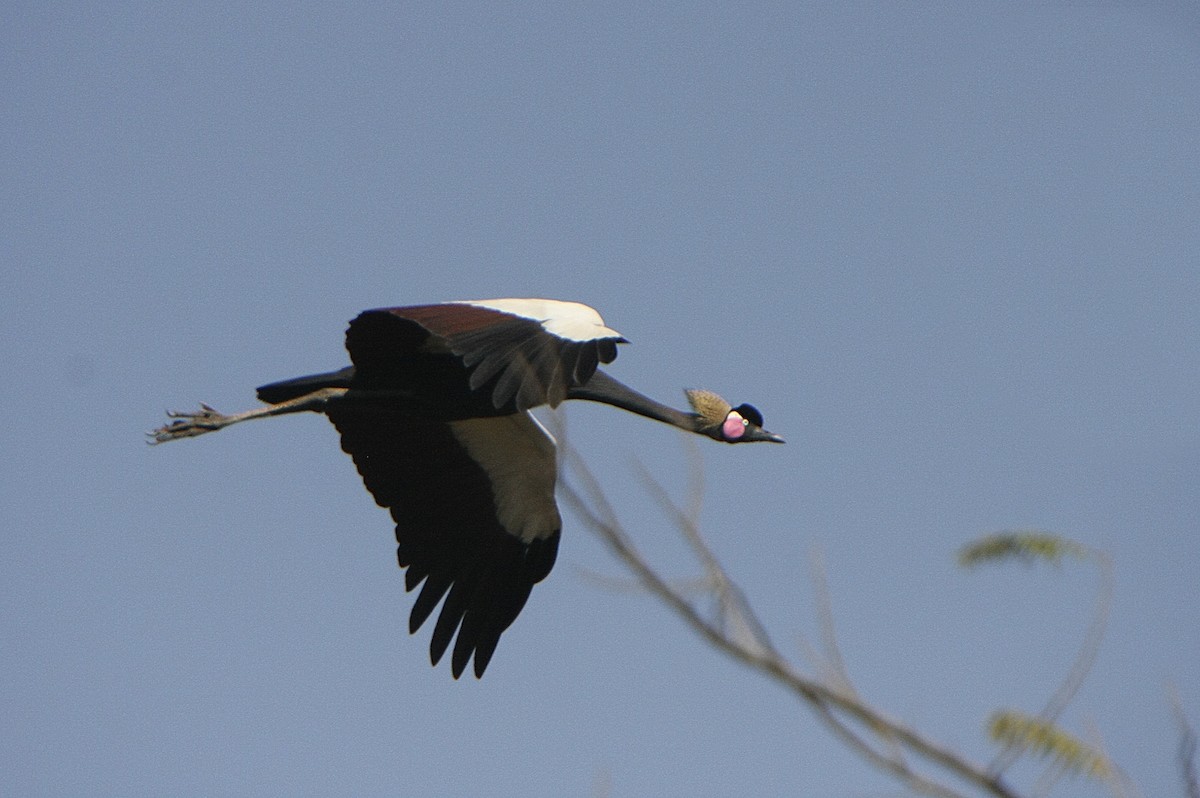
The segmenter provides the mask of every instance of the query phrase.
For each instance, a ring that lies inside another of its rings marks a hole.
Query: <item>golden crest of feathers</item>
[[[725,399],[713,392],[705,390],[690,389],[685,391],[688,402],[706,427],[715,427],[720,425],[724,422],[732,407]]]

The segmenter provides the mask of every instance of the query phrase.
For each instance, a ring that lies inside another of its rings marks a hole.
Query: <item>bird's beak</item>
[[[759,428],[748,433],[743,439],[745,441],[785,443],[785,440],[780,436],[763,429]]]

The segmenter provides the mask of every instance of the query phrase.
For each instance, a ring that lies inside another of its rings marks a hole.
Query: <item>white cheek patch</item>
[[[497,519],[506,531],[526,543],[548,538],[561,529],[561,519],[554,497],[557,472],[555,441],[534,417],[526,412],[502,417],[469,419],[450,422],[449,426],[458,441],[489,476],[496,505]]]
[[[603,319],[596,310],[582,303],[544,299],[512,299],[500,299],[464,301],[457,303],[483,307],[537,321],[549,333],[564,339],[581,342],[607,338],[621,338],[620,333],[605,326]]]

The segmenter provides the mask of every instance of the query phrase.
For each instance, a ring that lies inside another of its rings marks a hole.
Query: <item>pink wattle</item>
[[[723,424],[722,433],[724,438],[728,440],[732,440],[740,438],[745,433],[745,422],[739,414],[735,412],[731,412],[727,417]]]

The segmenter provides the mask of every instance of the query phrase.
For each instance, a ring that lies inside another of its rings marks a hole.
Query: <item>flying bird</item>
[[[763,416],[750,404],[732,405],[710,391],[686,390],[690,413],[666,406],[627,387],[597,368],[616,359],[617,345],[628,342],[586,304],[546,299],[493,299],[367,310],[350,322],[345,341],[352,365],[339,370],[272,383],[256,389],[264,407],[227,416],[202,403],[199,412],[167,414],[173,421],[149,434],[155,444],[210,432],[246,420],[307,411],[323,413],[334,423],[369,492],[395,519],[398,559],[409,592],[423,584],[410,613],[410,633],[417,631],[441,602],[430,645],[430,661],[436,666],[454,639],[450,669],[457,680],[473,657],[475,677],[482,677],[502,634],[520,614],[534,585],[547,577],[556,560],[562,523],[554,495],[557,472],[555,440],[528,410],[573,399],[601,402],[726,443],[784,441],[763,428]]]

